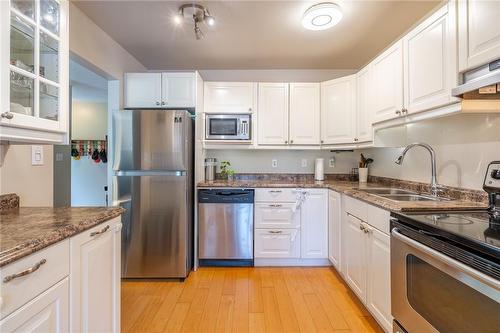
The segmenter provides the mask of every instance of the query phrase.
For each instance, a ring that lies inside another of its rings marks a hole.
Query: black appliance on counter
[[[489,164],[482,188],[489,194],[489,209],[480,211],[401,214],[391,212],[391,306],[394,319],[394,333],[418,333],[422,332],[457,333],[488,333],[499,332],[500,326],[500,160]]]

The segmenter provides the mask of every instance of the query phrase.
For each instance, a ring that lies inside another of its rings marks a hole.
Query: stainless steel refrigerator
[[[192,266],[193,254],[193,120],[187,110],[126,110],[114,112],[113,117],[113,199],[115,204],[127,209],[122,218],[123,225],[122,234],[122,278],[186,278]]]

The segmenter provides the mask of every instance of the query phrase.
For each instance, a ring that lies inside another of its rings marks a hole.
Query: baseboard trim
[[[290,258],[254,258],[254,267],[273,266],[333,266],[327,258],[321,259],[312,259]]]

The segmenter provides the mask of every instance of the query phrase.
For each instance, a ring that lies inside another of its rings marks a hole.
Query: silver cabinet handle
[[[282,206],[281,204],[270,204],[269,207],[277,207],[275,208],[279,207],[283,207]]]
[[[28,275],[38,270],[41,266],[47,262],[47,260],[45,259],[43,259],[31,267],[23,271],[7,276],[3,279],[3,282],[6,283],[17,278]]]
[[[248,111],[251,112],[252,110],[252,108],[249,108]]]
[[[401,110],[396,110],[396,113],[395,111],[396,115],[400,116],[401,114]]]
[[[93,237],[104,233],[109,230],[109,225],[107,225],[107,226],[98,231],[95,231],[90,234],[91,237]]]
[[[285,141],[285,144],[288,144],[288,141]]]
[[[293,144],[293,140],[290,140],[290,143]]]
[[[403,114],[407,114],[408,112],[409,111],[405,108],[403,108],[402,111]]]
[[[162,105],[166,105],[166,102],[162,101],[161,104]]]
[[[280,193],[283,191],[281,190],[269,190],[269,193]]]
[[[0,116],[3,118],[9,119],[9,120],[13,118],[14,116],[14,114],[10,112],[2,112]]]
[[[156,105],[159,106],[160,104],[159,100],[158,102],[157,100]]]
[[[320,143],[323,144],[324,142],[324,140],[321,140]]]
[[[365,230],[365,226],[364,225],[360,223],[359,227],[360,229],[360,230],[364,231]]]
[[[280,234],[283,232],[279,230],[275,231],[272,230],[268,232],[271,234]]]

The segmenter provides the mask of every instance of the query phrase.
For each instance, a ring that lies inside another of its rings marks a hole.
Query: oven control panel
[[[484,188],[497,189],[500,193],[500,161],[494,161],[489,164],[486,174],[483,186]]]

